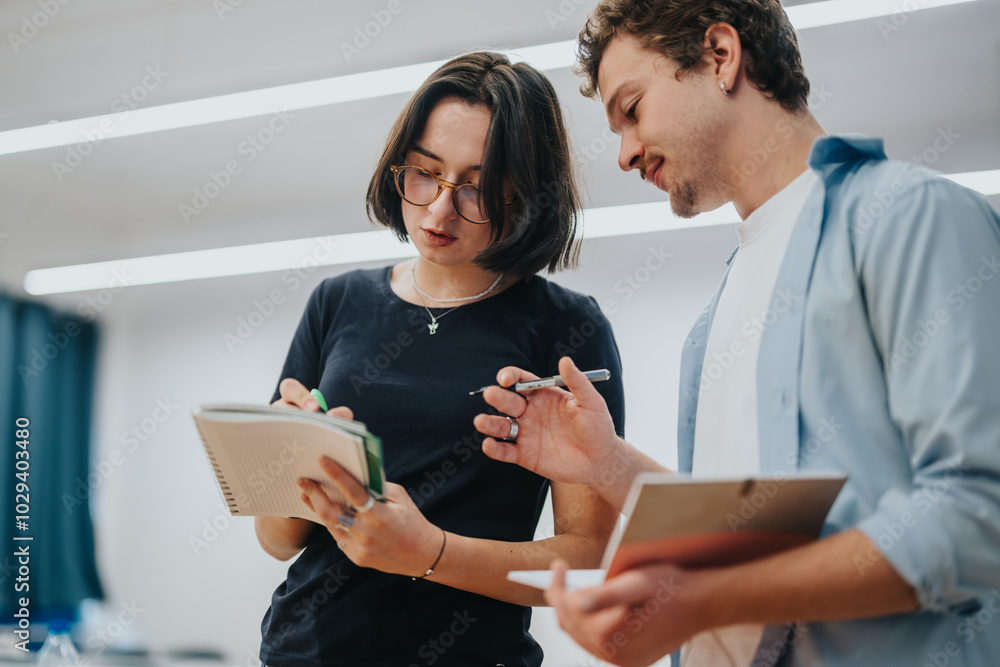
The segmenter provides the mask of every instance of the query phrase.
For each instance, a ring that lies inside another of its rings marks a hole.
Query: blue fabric
[[[1000,218],[984,197],[914,165],[887,160],[880,140],[829,136],[814,143],[808,164],[822,177],[797,222],[781,268],[761,341],[758,380],[760,460],[762,472],[843,471],[850,479],[828,515],[824,536],[857,527],[879,547],[855,562],[860,577],[880,558],[885,558],[918,593],[922,612],[873,619],[797,626],[781,665],[1000,665],[1000,356],[996,344],[1000,328]],[[685,341],[682,359],[678,441],[680,470],[691,471],[698,393],[708,335],[721,286]],[[762,650],[754,664],[770,664]]]
[[[0,524],[0,539],[9,549],[0,560],[0,605],[8,619],[20,597],[29,597],[33,620],[42,620],[47,616],[73,617],[76,605],[85,598],[104,598],[96,566],[93,530],[89,510],[88,472],[90,449],[90,432],[97,339],[95,326],[74,317],[61,315],[44,306],[0,296],[0,428],[4,434],[0,470],[0,496],[4,519]],[[24,502],[16,497],[17,460],[26,460],[29,508],[28,530],[19,530],[14,523],[15,502]],[[13,551],[27,545],[30,559],[29,590],[15,590],[14,580],[19,562]],[[27,458],[16,459],[15,431],[17,418],[29,419]],[[33,536],[31,541],[13,541],[14,536]]]

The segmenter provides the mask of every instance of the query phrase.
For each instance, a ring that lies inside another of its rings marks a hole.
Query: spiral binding
[[[239,510],[236,506],[236,502],[235,497],[225,479],[215,457],[212,452],[198,420],[196,418],[196,427],[202,440],[207,455],[214,471],[221,490],[232,515],[236,515],[240,514]]]

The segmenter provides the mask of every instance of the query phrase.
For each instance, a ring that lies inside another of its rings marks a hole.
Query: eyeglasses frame
[[[445,188],[451,189],[453,205],[457,214],[464,220],[473,224],[487,224],[490,220],[477,221],[469,219],[460,212],[456,197],[458,190],[464,187],[470,187],[481,193],[478,186],[471,183],[457,184],[446,181],[427,169],[416,165],[404,165],[392,165],[388,168],[393,174],[393,181],[397,192],[403,200],[415,206],[429,206],[437,200]],[[400,187],[399,176],[402,171],[408,168],[416,169],[434,178],[438,186],[437,192],[430,202],[423,204],[417,204],[406,198]],[[514,195],[502,201],[505,206],[512,204],[518,198]]]

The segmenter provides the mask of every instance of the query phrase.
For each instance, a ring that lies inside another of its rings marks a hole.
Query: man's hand
[[[611,579],[598,587],[569,592],[565,587],[566,564],[557,560],[553,566],[554,573],[553,584],[545,594],[546,600],[555,608],[561,627],[593,655],[617,665],[644,667],[651,664],[680,647],[687,639],[704,629],[698,622],[699,610],[690,603],[694,596],[690,573],[667,563],[633,569]]]
[[[512,426],[503,416],[480,414],[475,417],[474,424],[479,431],[488,436],[483,445],[483,451],[494,459],[517,464],[550,479],[567,483],[594,485],[603,467],[619,448],[628,446],[615,434],[613,421],[602,396],[567,356],[559,361],[559,370],[569,390],[547,388],[519,394],[497,387],[489,387],[484,394],[485,401],[502,413],[516,418],[518,426],[516,442],[499,442],[509,436]],[[497,380],[503,388],[521,381],[539,379],[532,374],[514,367],[505,367],[498,372]]]
[[[562,627],[593,654],[620,665],[647,665],[676,649],[693,636],[708,629],[748,623],[770,625],[794,622],[833,621],[879,617],[921,610],[914,589],[881,557],[860,573],[856,564],[858,558],[868,558],[877,547],[859,529],[850,529],[829,537],[760,559],[724,567],[687,570],[668,564],[654,564],[629,570],[598,587],[569,592],[564,585],[565,564],[556,563],[553,585],[546,593],[546,600],[555,607]]]

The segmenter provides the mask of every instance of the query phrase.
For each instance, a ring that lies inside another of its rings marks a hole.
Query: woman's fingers
[[[331,501],[321,486],[312,480],[304,479],[300,479],[298,483],[303,492],[302,497],[303,502],[324,522],[328,523],[339,514],[340,508]]]
[[[345,469],[330,458],[324,456],[320,460],[320,464],[324,471],[330,478],[334,484],[353,506],[359,506],[363,504],[368,500],[369,494],[368,490],[359,482]]]
[[[353,420],[353,411],[349,408],[345,406],[339,406],[328,410],[327,414],[345,420]]]
[[[281,398],[270,405],[276,406],[293,407],[308,411],[320,411],[319,403],[309,390],[297,379],[289,377],[282,380],[279,385],[279,391]],[[353,411],[345,406],[339,406],[328,410],[326,414],[345,420],[353,420]]]
[[[319,411],[319,404],[302,383],[295,379],[290,377],[282,380],[279,386],[279,391],[281,398],[287,405],[299,408],[308,411]]]
[[[321,485],[312,480],[303,478],[298,481],[299,486],[303,489],[303,501],[327,523],[335,520],[342,514],[354,507],[362,505],[368,500],[369,494],[367,489],[362,485],[344,468],[328,457],[321,457],[320,465],[339,491],[347,500],[351,507],[343,507],[338,503],[332,502]]]

